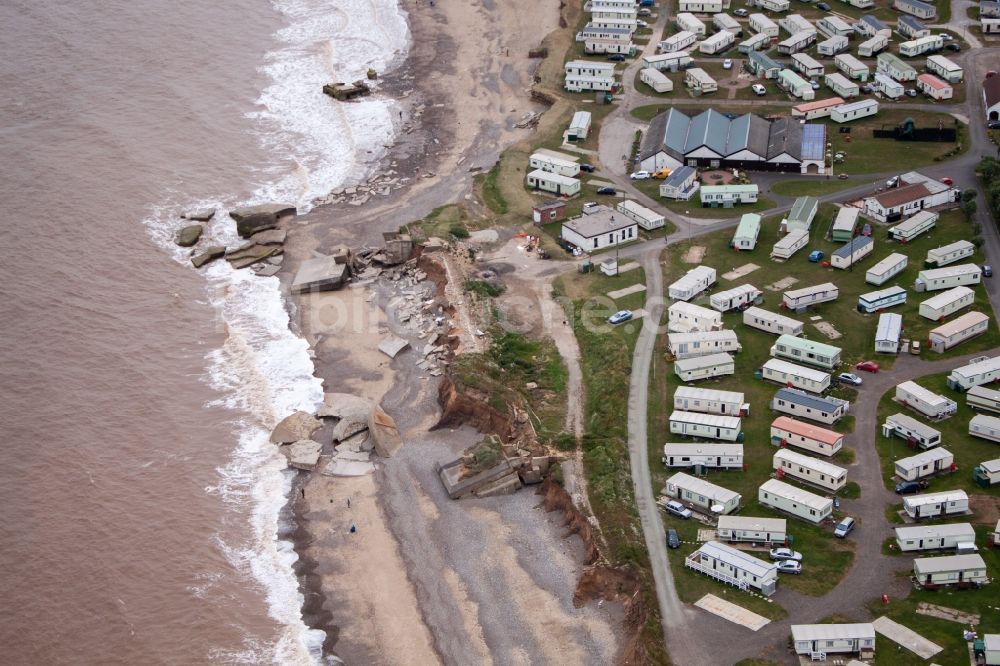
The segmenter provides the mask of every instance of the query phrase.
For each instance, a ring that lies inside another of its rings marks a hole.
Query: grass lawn
[[[833,193],[849,188],[857,186],[857,181],[811,177],[809,178],[799,178],[778,182],[770,187],[770,193],[785,196],[821,196]]]
[[[961,489],[971,494],[988,495],[1000,498],[1000,487],[982,488],[973,482],[971,474],[974,467],[981,462],[1000,457],[1000,446],[988,440],[972,437],[968,433],[968,422],[977,413],[966,405],[964,396],[960,393],[947,388],[946,381],[947,372],[920,378],[915,382],[932,391],[953,399],[958,405],[958,412],[953,416],[942,421],[932,422],[913,410],[905,408],[894,401],[894,389],[886,393],[879,402],[878,417],[879,424],[883,423],[887,416],[897,413],[904,413],[942,432],[942,446],[953,454],[958,468],[956,472],[932,479],[928,492]],[[882,464],[883,478],[888,488],[893,488],[894,461],[916,454],[920,450],[910,450],[903,439],[884,437],[879,429],[875,442]]]
[[[697,194],[688,201],[678,201],[660,198],[659,193],[660,180],[650,179],[641,181],[634,181],[635,187],[644,193],[658,201],[661,206],[675,213],[695,218],[718,219],[737,218],[745,213],[756,213],[773,208],[777,204],[772,200],[760,195],[756,204],[748,204],[729,209],[723,208],[710,208],[702,207]]]

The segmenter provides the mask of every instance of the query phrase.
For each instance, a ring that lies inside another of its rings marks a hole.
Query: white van
[[[855,520],[850,517],[846,517],[840,521],[835,528],[834,535],[839,538],[845,538],[853,529],[855,525]]]

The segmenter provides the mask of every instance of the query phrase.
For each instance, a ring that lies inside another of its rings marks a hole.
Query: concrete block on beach
[[[333,290],[342,286],[347,275],[347,266],[337,262],[335,257],[324,256],[304,261],[298,270],[291,286],[292,293],[301,293],[315,291]]]
[[[344,477],[363,476],[374,471],[374,465],[370,462],[343,460],[334,457],[324,468],[320,473],[326,476],[339,476]]]
[[[286,204],[263,204],[261,205],[241,208],[230,211],[230,217],[237,222],[237,230],[241,237],[247,238],[258,232],[276,228],[281,219],[288,216],[297,215],[297,210],[294,206]]]
[[[368,429],[368,424],[367,419],[357,420],[350,418],[342,418],[335,426],[332,433],[332,440],[339,442],[345,440]]]
[[[313,433],[322,426],[322,422],[310,414],[302,411],[296,411],[277,424],[270,436],[270,442],[278,444],[291,444],[298,441],[311,439]]]
[[[322,449],[322,444],[313,440],[300,440],[289,445],[280,447],[282,452],[286,457],[290,466],[299,469],[310,471],[316,468]]]
[[[405,340],[396,336],[390,335],[382,340],[378,346],[379,350],[391,358],[395,358],[398,354],[408,347],[409,343]]]
[[[358,421],[367,420],[375,405],[371,402],[361,397],[345,393],[325,393],[323,405],[318,410],[316,415],[320,417],[342,418],[348,418]]]
[[[401,436],[393,418],[383,411],[381,407],[377,406],[370,416],[368,423],[369,431],[374,439],[374,450],[380,457],[392,457],[403,445]]]

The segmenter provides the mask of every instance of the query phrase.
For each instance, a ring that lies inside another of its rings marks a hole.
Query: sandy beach
[[[328,632],[327,650],[349,663],[401,664],[406,663],[610,663],[621,651],[615,634],[622,615],[616,603],[575,609],[572,598],[583,567],[584,550],[579,537],[566,535],[562,513],[547,513],[530,487],[510,497],[454,501],[447,497],[436,470],[479,439],[470,428],[429,430],[438,420],[437,379],[414,365],[419,356],[407,351],[392,361],[376,349],[381,336],[390,331],[406,337],[407,331],[386,320],[367,287],[293,298],[296,326],[314,349],[317,372],[328,391],[351,392],[379,402],[396,420],[406,444],[392,459],[378,460],[373,476],[344,479],[311,474],[292,504],[308,623]],[[379,244],[381,233],[420,218],[438,206],[468,199],[474,173],[490,168],[502,150],[531,132],[513,126],[526,112],[545,110],[528,99],[536,64],[526,54],[559,25],[559,4],[521,0],[472,6],[455,2],[405,1],[414,43],[407,63],[382,84],[420,117],[404,116],[404,132],[385,162],[401,175],[410,177],[409,185],[359,207],[332,205],[318,207],[292,227],[286,246],[285,281],[301,261],[336,244]],[[572,336],[562,336],[560,346],[576,346]],[[544,299],[547,295],[533,288],[531,298]]]

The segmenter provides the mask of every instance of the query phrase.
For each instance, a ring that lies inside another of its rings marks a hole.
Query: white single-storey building
[[[737,250],[752,250],[755,248],[760,231],[761,225],[761,218],[758,214],[748,213],[742,215],[730,245]]]
[[[718,539],[732,542],[745,542],[775,544],[784,544],[787,540],[787,520],[783,518],[769,518],[746,516],[720,516],[717,525],[717,533]]]
[[[778,20],[779,27],[790,35],[814,29],[813,25],[809,20],[798,14],[788,14]]]
[[[942,395],[936,394],[912,381],[904,381],[896,386],[895,400],[901,404],[915,410],[932,419],[941,419],[953,415],[957,410],[957,404],[952,400]]]
[[[882,435],[886,437],[899,437],[907,441],[910,445],[924,449],[930,449],[937,446],[941,443],[941,432],[905,414],[897,413],[887,417],[882,427]]]
[[[741,439],[741,420],[740,416],[712,414],[675,410],[670,414],[669,425],[671,433],[685,436],[726,441],[737,441]]]
[[[849,206],[841,206],[838,210],[831,227],[830,236],[831,240],[835,242],[848,242],[853,238],[857,229],[860,216],[860,209]]]
[[[718,443],[665,443],[663,449],[663,464],[669,468],[688,468],[698,466],[711,469],[742,469],[744,463],[743,444],[739,443],[726,444]]]
[[[994,485],[1000,484],[1000,458],[981,462],[973,471],[973,478],[976,483],[984,487],[990,487]],[[993,544],[1000,547],[1000,521],[999,521],[994,535]]]
[[[876,93],[879,93],[886,98],[892,100],[901,98],[905,93],[905,88],[902,84],[883,73],[877,72],[873,78],[872,87]]]
[[[718,85],[715,79],[710,76],[704,69],[695,67],[686,70],[684,77],[684,83],[694,94],[698,95],[710,93],[714,92],[718,90]]]
[[[661,197],[671,199],[688,201],[698,190],[701,184],[697,181],[697,170],[693,167],[684,165],[674,169],[666,179],[661,183],[659,192]]]
[[[792,638],[796,653],[802,655],[823,655],[823,661],[828,653],[842,654],[847,653],[855,653],[868,655],[874,653],[876,641],[874,626],[869,622],[859,624],[825,624],[791,625]]]
[[[772,444],[779,447],[785,447],[789,446],[825,456],[831,456],[840,451],[843,445],[844,435],[840,433],[807,423],[785,416],[779,416],[771,423],[770,434]]]
[[[723,313],[738,309],[742,309],[758,300],[761,296],[762,292],[751,284],[744,284],[733,288],[715,293],[710,296],[710,307]]]
[[[977,386],[970,389],[966,392],[966,401],[968,406],[974,410],[979,411],[987,411],[996,413],[1000,413],[1000,391],[989,389],[983,386]]]
[[[683,411],[700,412],[713,414],[746,416],[750,406],[744,403],[744,393],[738,392],[682,386],[678,386],[674,393],[674,409]]]
[[[699,51],[704,54],[712,55],[721,53],[729,49],[735,42],[735,37],[734,33],[727,30],[721,30],[709,36],[700,43],[699,47]]]
[[[640,81],[651,87],[657,93],[673,92],[673,81],[660,71],[651,67],[646,67],[640,70]]]
[[[683,69],[693,61],[687,51],[676,51],[654,55],[643,56],[642,61],[644,67],[662,71],[676,72]]]
[[[670,298],[676,300],[689,301],[697,295],[711,287],[717,281],[717,271],[710,266],[700,265],[689,271],[683,276],[668,287],[668,294]]]
[[[691,13],[682,11],[678,13],[675,18],[675,22],[680,31],[685,31],[694,33],[700,38],[704,38],[707,34],[707,28],[706,24]]]
[[[905,270],[908,264],[908,259],[906,255],[894,252],[883,259],[867,270],[865,278],[866,282],[877,286],[883,284],[890,279]]]
[[[735,363],[733,357],[725,353],[715,353],[683,359],[679,359],[674,362],[674,372],[681,380],[687,382],[731,375],[735,373]]]
[[[778,52],[784,54],[792,54],[806,49],[815,42],[817,33],[814,29],[799,32],[794,34],[782,41],[778,45]]]
[[[896,476],[905,481],[914,481],[928,476],[932,476],[942,471],[951,469],[954,462],[954,457],[952,453],[943,447],[936,447],[896,461],[894,465]]]
[[[832,97],[823,99],[806,102],[797,105],[792,108],[792,116],[798,118],[813,119],[829,116],[834,108],[838,107],[844,104],[844,100],[839,97]]]
[[[848,401],[830,396],[823,396],[813,395],[799,389],[785,387],[778,390],[770,403],[771,409],[778,412],[827,424],[832,424],[848,413],[850,404]]]
[[[970,288],[963,286],[958,286],[943,292],[921,302],[918,311],[920,316],[935,321],[942,321],[948,316],[973,304],[975,297],[975,292]]]
[[[681,12],[700,13],[715,13],[722,12],[724,8],[728,3],[724,3],[723,0],[679,0],[677,11]]]
[[[580,180],[555,173],[548,172],[540,169],[536,169],[528,173],[526,178],[528,186],[537,189],[565,196],[571,196],[579,193],[581,185]]]
[[[952,85],[941,79],[931,74],[926,73],[918,75],[916,82],[916,88],[933,99],[938,100],[945,100],[953,98],[954,94],[954,89]]]
[[[833,506],[833,499],[820,496],[775,479],[770,479],[760,486],[758,493],[758,500],[760,504],[816,524],[821,522],[832,514]]]
[[[922,210],[952,203],[956,200],[958,189],[917,172],[908,172],[900,176],[898,186],[863,200],[863,211],[879,222],[895,222]]]
[[[573,60],[565,63],[565,88],[571,92],[594,91],[611,91],[617,84],[614,74],[614,63],[594,61]]]
[[[807,101],[815,99],[815,92],[810,82],[791,69],[783,69],[779,73],[776,81],[779,87],[789,93],[793,96]]]
[[[929,250],[924,263],[925,268],[937,268],[949,265],[973,255],[976,248],[974,244],[966,240],[959,240],[952,243]]]
[[[940,50],[943,45],[943,39],[938,35],[928,35],[916,39],[900,43],[899,48],[900,54],[905,57],[916,57],[928,53]]]
[[[667,479],[663,490],[663,494],[706,512],[716,513],[711,510],[713,506],[720,505],[723,509],[717,513],[723,515],[734,512],[740,507],[741,495],[727,489],[679,471]]]
[[[831,377],[828,373],[792,363],[779,359],[771,359],[762,366],[762,375],[764,379],[778,383],[788,387],[793,387],[819,394],[829,388]]]
[[[780,449],[773,455],[772,466],[776,471],[779,480],[787,476],[792,477],[799,481],[816,486],[829,491],[836,492],[845,486],[847,479],[847,470],[834,464],[792,451],[785,449]]]
[[[568,140],[573,141],[580,141],[584,140],[588,137],[592,122],[592,114],[588,111],[576,111],[573,116],[568,128]]]
[[[964,314],[949,322],[931,330],[928,334],[928,341],[931,350],[939,353],[947,350],[969,339],[985,333],[988,328],[990,317],[980,312],[973,311]]]
[[[962,81],[964,77],[963,69],[958,65],[948,58],[942,55],[932,55],[927,58],[926,65],[929,72],[936,75],[945,81],[952,84],[958,83]]]
[[[700,187],[700,200],[703,207],[719,207],[730,208],[737,205],[754,203],[758,201],[759,189],[758,184],[749,184],[745,185],[709,185]]]
[[[658,44],[658,50],[662,53],[670,53],[685,50],[697,41],[698,37],[694,32],[687,30],[681,30]]]
[[[771,38],[777,38],[779,35],[779,26],[765,14],[761,13],[754,13],[749,16],[748,22],[750,27],[754,32],[766,35]]]
[[[870,76],[870,67],[849,53],[843,53],[835,56],[834,61],[835,65],[847,78],[859,80],[863,82],[867,81]]]
[[[919,272],[914,287],[917,291],[935,291],[954,288],[952,287],[981,283],[982,278],[981,269],[978,265],[969,263],[933,269],[926,269]]]
[[[797,53],[792,55],[791,60],[793,68],[802,74],[807,77],[817,77],[821,76],[825,73],[823,64],[808,54],[802,53]]]
[[[845,36],[833,36],[822,41],[817,44],[817,52],[823,56],[831,57],[848,49],[849,47],[849,39]]]
[[[969,513],[969,501],[967,493],[961,489],[941,492],[913,495],[904,498],[903,509],[909,517],[916,519]]]
[[[856,97],[860,94],[860,88],[858,84],[853,82],[839,72],[833,72],[825,75],[824,80],[826,86],[832,90],[839,96],[845,99],[850,99]]]
[[[602,206],[599,210],[563,222],[561,228],[561,238],[588,252],[610,247],[638,239],[638,226],[636,222],[623,215]]]
[[[537,151],[529,157],[529,164],[530,168],[557,174],[571,178],[577,176],[580,172],[580,166],[578,162],[578,158],[553,151]]]
[[[976,415],[970,420],[968,430],[969,435],[995,442],[1000,442],[1000,418],[987,415]]]
[[[880,314],[875,337],[875,349],[876,353],[886,353],[897,354],[899,351],[900,341],[902,330],[902,316],[894,313],[883,313]]]
[[[809,240],[809,232],[801,229],[796,229],[789,232],[775,243],[773,247],[770,255],[772,259],[784,261],[789,259],[798,251],[807,245]]]
[[[803,324],[795,319],[754,306],[752,306],[743,312],[743,324],[753,328],[777,335],[790,335],[797,336],[803,333]]]
[[[668,349],[674,359],[683,359],[719,353],[738,353],[742,348],[738,341],[735,331],[729,330],[683,333],[668,333]]]
[[[929,231],[936,226],[939,215],[933,212],[924,210],[917,213],[895,226],[889,228],[889,233],[892,239],[902,243],[906,243],[910,242],[920,235]]]
[[[995,383],[1000,381],[1000,356],[991,358],[983,356],[968,364],[954,369],[947,378],[948,387],[955,390],[964,391],[976,386]]]
[[[625,200],[617,204],[616,209],[625,216],[633,220],[643,229],[649,231],[664,227],[665,223],[665,216],[642,205],[632,200]]]
[[[722,329],[722,316],[719,312],[683,301],[679,301],[672,304],[668,309],[668,331],[683,333],[717,331]]]
[[[867,313],[871,313],[883,310],[887,308],[907,303],[907,291],[901,287],[897,286],[893,286],[887,288],[872,292],[865,293],[860,295],[857,308],[859,312]]]
[[[870,236],[861,235],[853,238],[835,251],[831,253],[831,257],[830,262],[833,267],[846,270],[851,268],[874,250],[874,239]]]
[[[769,48],[770,44],[770,37],[761,33],[757,33],[740,42],[737,46],[738,51],[741,53],[747,54]]]
[[[778,581],[777,564],[765,561],[716,541],[708,541],[685,558],[685,566],[742,590],[755,589],[765,596],[771,596],[775,591]]]
[[[908,526],[895,528],[896,542],[901,551],[908,552],[930,550],[952,549],[957,548],[959,544],[975,542],[976,536],[973,526],[968,523],[955,523],[951,524]]]
[[[884,34],[880,34],[871,37],[860,44],[858,48],[858,53],[859,57],[873,57],[888,46],[890,41],[890,37]]]
[[[892,53],[886,52],[879,54],[876,59],[876,71],[885,74],[897,81],[903,82],[908,81],[914,81],[917,76],[917,70],[911,65]]]
[[[815,366],[829,370],[840,364],[841,348],[800,337],[788,335],[781,335],[770,349],[770,356]]]
[[[896,31],[906,39],[912,40],[922,38],[930,35],[930,29],[923,23],[915,17],[910,15],[904,15],[899,17],[896,27]]]
[[[816,26],[818,30],[828,36],[842,36],[849,37],[855,34],[854,28],[844,20],[833,14],[828,14],[817,21]]]
[[[981,585],[989,582],[987,567],[982,557],[978,553],[926,558],[915,558],[913,568],[914,578],[920,586],[927,588],[956,585],[962,587],[972,585]]]
[[[839,297],[839,288],[834,284],[829,282],[784,292],[782,301],[783,306],[791,310],[796,310],[818,304],[835,300]]]

